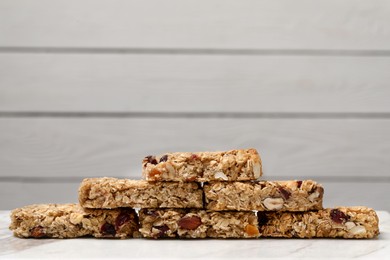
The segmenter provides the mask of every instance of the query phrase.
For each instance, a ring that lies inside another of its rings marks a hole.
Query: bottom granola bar
[[[379,234],[378,219],[376,212],[372,209],[364,207],[337,207],[339,208],[327,209],[317,211],[300,213],[284,212],[258,212],[259,231],[261,237],[310,238],[316,237],[323,238],[374,238]]]
[[[29,238],[27,237],[38,238],[48,237],[55,238],[73,238],[87,236],[111,238],[123,238],[137,236],[138,232],[138,218],[134,209],[127,208],[108,210],[86,210],[77,204],[40,204],[27,206],[13,210],[11,214],[11,222],[10,229],[13,230],[15,236]]]
[[[233,212],[229,211],[223,212],[208,212],[204,210],[161,209],[156,210],[152,209],[143,209],[139,211],[140,224],[141,226],[140,231],[144,237],[151,238],[177,237],[182,238],[255,238],[259,236],[259,232],[257,226],[257,219],[254,212]]]

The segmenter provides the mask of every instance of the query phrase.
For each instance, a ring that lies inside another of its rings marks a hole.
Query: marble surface
[[[87,258],[130,258],[134,259],[159,258],[179,259],[188,258],[220,258],[227,259],[252,258],[339,258],[390,259],[390,213],[383,211],[379,211],[380,229],[381,234],[377,239],[365,240],[321,239],[283,239],[227,240],[208,239],[204,240],[156,240],[138,239],[118,240],[85,238],[81,239],[21,239],[13,237],[8,228],[10,222],[9,211],[0,211],[0,258],[8,259],[13,258]]]

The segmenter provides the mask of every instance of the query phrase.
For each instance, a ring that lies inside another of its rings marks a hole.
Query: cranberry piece
[[[39,226],[37,226],[33,228],[30,232],[31,232],[31,236],[35,238],[40,238],[45,236],[45,231],[44,233],[43,227]]]
[[[166,162],[168,158],[168,155],[164,155],[160,158],[159,162],[161,163],[162,162]]]
[[[332,209],[330,212],[330,216],[333,221],[339,224],[340,224],[346,221],[348,218],[344,213],[337,209]]]
[[[302,184],[302,181],[297,181],[297,187],[300,188]]]
[[[104,224],[103,224],[101,228],[101,232],[103,235],[114,236],[116,235],[116,231],[115,227],[112,224],[106,223]]]
[[[155,165],[158,163],[155,157],[155,156],[150,155],[145,157],[147,160],[147,162],[152,164]]]
[[[157,234],[157,237],[164,237],[165,233],[169,230],[169,227],[166,225],[162,225],[164,226],[157,226],[153,228],[155,228],[159,230],[161,231]]]
[[[130,219],[131,219],[129,214],[125,212],[121,212],[117,217],[115,221],[115,229],[118,230],[121,226],[130,221]]]
[[[195,154],[192,154],[190,158],[191,160],[195,160],[199,159],[199,156]]]
[[[281,194],[286,200],[290,198],[291,194],[291,192],[290,192],[284,188],[282,187],[278,187],[279,191]]]

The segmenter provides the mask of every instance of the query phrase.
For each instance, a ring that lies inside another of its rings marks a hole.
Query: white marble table
[[[13,237],[8,228],[10,222],[9,211],[0,211],[0,258],[62,258],[144,258],[167,258],[172,259],[195,258],[271,258],[300,258],[304,257],[313,258],[351,258],[356,257],[382,259],[390,259],[390,213],[382,211],[378,212],[380,220],[380,238],[369,240],[316,239],[268,239],[246,240],[156,240],[138,239],[118,240],[83,238],[85,239],[21,239]]]

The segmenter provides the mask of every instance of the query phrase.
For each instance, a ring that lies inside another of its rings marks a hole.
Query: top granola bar
[[[144,178],[149,181],[166,181],[205,182],[218,180],[221,181],[236,181],[257,180],[262,174],[262,165],[260,157],[256,149],[242,149],[240,150],[234,150],[219,152],[199,152],[193,153],[189,152],[169,153],[157,156],[148,156],[143,159],[142,170]]]

